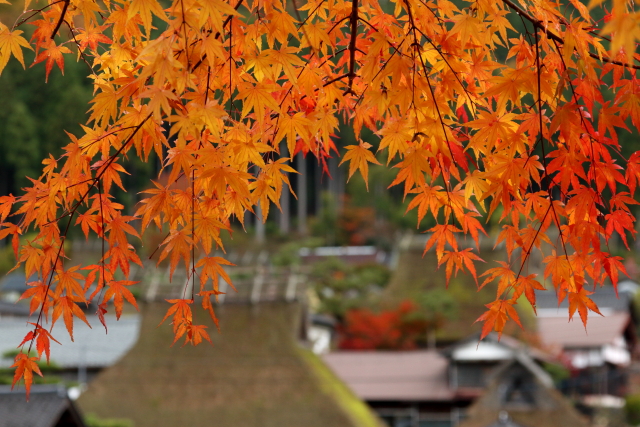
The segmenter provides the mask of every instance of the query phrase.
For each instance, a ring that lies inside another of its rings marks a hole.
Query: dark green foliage
[[[65,62],[65,77],[57,69],[52,72],[47,83],[44,77],[44,64],[38,64],[31,69],[23,70],[18,62],[10,61],[3,73],[0,83],[0,98],[4,107],[0,112],[0,194],[18,193],[20,189],[29,183],[27,176],[38,177],[41,171],[41,162],[50,153],[58,157],[62,152],[62,148],[70,142],[65,131],[79,135],[81,131],[79,123],[83,123],[87,120],[86,111],[91,95],[91,82],[86,76],[90,73],[86,64],[68,59]],[[25,63],[30,64],[33,60],[33,52],[25,52]]]
[[[567,379],[570,377],[570,373],[568,369],[560,365],[556,364],[548,363],[544,363],[543,368],[551,377],[556,385],[559,385],[562,381]]]
[[[426,291],[417,295],[415,301],[419,308],[418,312],[425,321],[430,330],[436,331],[442,327],[449,320],[456,319],[460,304],[448,290],[443,288],[434,288]]]
[[[319,262],[313,266],[312,274],[315,290],[320,302],[318,309],[320,313],[332,314],[341,319],[347,311],[354,308],[360,308],[368,305],[370,299],[375,297],[389,281],[390,273],[386,266],[375,264],[371,264],[356,266],[349,265],[337,258],[330,258],[325,261]]]
[[[632,395],[626,396],[625,401],[626,401],[625,410],[627,418],[627,422],[632,425],[636,425],[640,424],[640,394],[634,394]]]

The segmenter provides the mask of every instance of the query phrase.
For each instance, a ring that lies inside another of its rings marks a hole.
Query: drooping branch
[[[352,9],[350,17],[350,30],[349,53],[349,69],[348,78],[349,76],[347,93],[355,94],[353,91],[353,81],[356,76],[355,69],[356,62],[355,58],[358,23],[359,20],[358,15],[358,0],[352,0]]]

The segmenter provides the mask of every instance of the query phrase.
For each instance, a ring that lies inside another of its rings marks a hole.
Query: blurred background
[[[8,273],[15,263],[11,247],[0,241],[0,426],[88,426],[92,427],[197,426],[373,426],[409,427],[570,426],[617,426],[640,425],[640,348],[638,344],[638,247],[629,252],[615,239],[610,242],[612,253],[623,257],[630,277],[619,284],[617,293],[607,284],[592,296],[604,316],[590,315],[587,332],[579,319],[569,322],[566,301],[559,308],[554,289],[537,293],[537,317],[526,300],[516,306],[525,329],[509,324],[501,339],[492,334],[479,343],[480,325],[475,323],[497,290],[490,284],[478,292],[472,276],[457,275],[446,288],[444,269],[438,269],[434,253],[422,254],[434,218],[427,217],[417,226],[416,210],[408,211],[401,188],[390,187],[395,172],[384,166],[370,165],[369,192],[359,174],[348,181],[336,155],[329,159],[325,170],[314,157],[297,154],[291,163],[301,174],[289,176],[297,199],[287,192],[281,199],[282,212],[274,209],[265,224],[253,214],[246,214],[244,230],[238,222],[223,238],[226,252],[217,252],[236,265],[225,269],[237,291],[223,280],[216,309],[221,331],[208,323],[214,346],[171,347],[171,326],[158,326],[168,306],[163,300],[180,297],[190,285],[185,270],[178,270],[170,282],[167,263],[157,264],[156,248],[165,235],[149,229],[135,245],[146,267],[132,271],[140,312],[128,306],[119,322],[109,318],[107,334],[98,323],[95,306],[85,307],[91,328],[76,323],[74,343],[58,323],[51,333],[62,345],[52,343],[51,364],[42,363],[45,379],[37,378],[28,404],[22,390],[11,390],[13,358],[30,322],[28,305],[19,300],[29,281],[19,269]],[[0,83],[0,195],[19,194],[29,177],[40,176],[41,162],[50,153],[57,157],[69,140],[65,132],[79,135],[91,95],[86,65],[66,58],[64,78],[56,68],[45,84],[41,66],[24,71],[16,61],[9,61]],[[128,191],[114,190],[117,199],[131,216],[151,179],[163,179],[158,159],[152,157],[147,164],[131,157],[122,164],[130,174],[121,176]],[[494,246],[501,225],[488,221],[478,255],[487,262],[479,266],[478,275],[507,259],[503,244]],[[100,258],[102,244],[73,229],[67,250],[73,264],[92,263]],[[356,141],[351,130],[344,125],[334,139],[339,151]],[[527,274],[542,273],[540,256],[531,256]],[[376,135],[362,136],[376,145]],[[206,314],[196,312],[203,324]]]

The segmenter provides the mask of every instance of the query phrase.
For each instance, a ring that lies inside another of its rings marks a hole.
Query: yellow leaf
[[[160,5],[156,0],[133,0],[131,3],[127,13],[127,19],[132,19],[135,15],[139,13],[141,17],[143,25],[148,36],[150,34],[152,23],[152,14],[165,21],[168,21],[166,14]]]
[[[309,129],[312,123],[305,115],[303,112],[299,112],[292,116],[285,114],[280,116],[279,128],[274,142],[277,144],[286,136],[287,140],[287,146],[289,151],[289,155],[293,155],[295,149],[297,136],[300,136],[305,141],[309,139],[310,137]]]
[[[244,99],[244,103],[242,113],[242,118],[246,117],[253,109],[257,122],[262,123],[265,119],[265,111],[267,107],[275,112],[279,112],[280,108],[271,94],[271,92],[277,89],[277,85],[257,83],[258,84],[245,84],[243,90],[240,92],[239,97]]]
[[[0,30],[0,74],[5,67],[11,55],[15,56],[25,69],[25,66],[21,46],[33,50],[26,40],[21,35],[23,32],[19,30],[11,31],[7,28],[4,29]]]
[[[349,180],[355,172],[355,171],[359,169],[365,181],[368,190],[368,162],[380,165],[371,151],[368,150],[372,145],[361,141],[359,145],[352,145],[344,147],[349,151],[344,156],[340,165],[346,161],[350,161],[349,168]]]

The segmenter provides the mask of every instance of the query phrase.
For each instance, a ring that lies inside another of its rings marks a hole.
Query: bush
[[[426,320],[420,314],[418,306],[410,301],[404,301],[396,309],[375,313],[367,309],[358,309],[350,310],[346,315],[344,326],[340,329],[341,337],[338,348],[350,350],[402,350],[413,349],[417,347],[417,343],[423,336],[427,328]]]
[[[337,258],[330,258],[315,264],[311,274],[314,289],[320,302],[319,312],[332,315],[339,319],[343,318],[346,312],[353,309],[369,306],[373,297],[379,295],[390,279],[390,272],[388,268],[382,265],[374,264],[368,264],[356,266],[350,265]]]
[[[84,420],[87,427],[134,427],[133,421],[129,419],[105,418],[98,418],[95,414],[87,414]]]
[[[640,424],[640,394],[633,394],[635,395],[630,395],[625,398],[626,402],[625,407],[626,418],[628,423],[632,425],[636,425]]]

